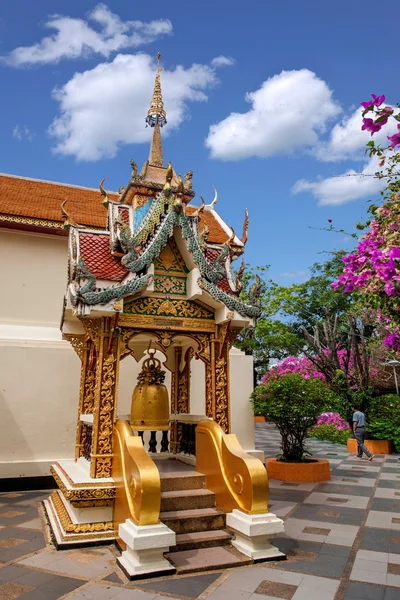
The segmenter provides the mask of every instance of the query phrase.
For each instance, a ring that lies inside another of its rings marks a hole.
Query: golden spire
[[[146,119],[147,124],[154,128],[149,158],[149,164],[163,167],[163,155],[160,126],[161,128],[167,123],[166,114],[163,102],[161,89],[160,74],[163,70],[160,66],[161,55],[158,52],[157,57],[158,65],[152,98]]]

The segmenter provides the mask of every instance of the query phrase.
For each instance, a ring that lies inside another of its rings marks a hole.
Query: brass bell
[[[165,379],[165,371],[161,369],[161,362],[154,355],[156,350],[148,350],[149,357],[143,363],[142,369],[138,377],[138,382],[135,388],[132,396],[130,424],[134,430],[141,431],[164,431],[170,429],[169,420],[169,404],[168,391],[163,383]]]

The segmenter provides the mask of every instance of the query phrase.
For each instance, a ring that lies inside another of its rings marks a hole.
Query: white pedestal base
[[[277,560],[285,558],[285,554],[281,552],[269,542],[271,536],[284,531],[284,526],[283,521],[271,513],[267,513],[254,515],[249,515],[239,510],[235,509],[226,515],[227,527],[233,531],[235,535],[232,545],[245,555],[251,557],[254,561],[263,560]]]
[[[168,552],[170,546],[176,545],[176,534],[165,525],[161,523],[156,525],[140,526],[135,525],[129,518],[123,523],[119,525],[119,536],[126,543],[127,548],[117,560],[119,565],[130,579],[138,578],[151,574],[162,573],[171,574],[171,572],[175,572],[175,568],[163,557],[163,553]]]

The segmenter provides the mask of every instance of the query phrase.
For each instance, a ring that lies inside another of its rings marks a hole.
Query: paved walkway
[[[285,519],[286,533],[273,542],[287,553],[288,561],[196,575],[154,579],[141,582],[129,582],[115,564],[117,552],[113,546],[56,552],[44,536],[39,503],[50,492],[20,492],[0,494],[0,600],[54,600],[60,598],[75,600],[163,600],[167,598],[184,598],[206,600],[400,600],[400,465],[398,456],[376,457],[372,463],[349,456],[343,446],[313,440],[308,444],[315,456],[329,458],[331,465],[332,481],[320,484],[287,484],[270,480],[271,510]],[[257,446],[265,450],[267,456],[274,456],[279,450],[279,435],[268,424],[257,424]]]

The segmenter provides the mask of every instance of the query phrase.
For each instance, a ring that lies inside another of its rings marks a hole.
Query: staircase
[[[211,569],[225,568],[247,564],[251,564],[252,560],[240,553],[230,545],[233,535],[226,530],[226,514],[215,506],[215,494],[206,488],[205,476],[195,471],[192,467],[177,460],[156,460],[160,472],[161,486],[161,505],[160,520],[176,533],[176,544],[165,557],[177,568],[177,573],[186,573]]]

